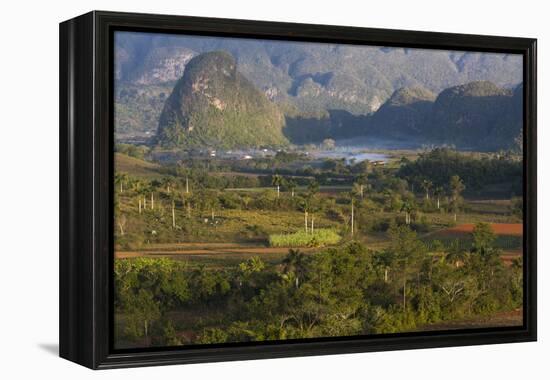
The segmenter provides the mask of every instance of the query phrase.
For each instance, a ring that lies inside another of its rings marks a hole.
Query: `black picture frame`
[[[536,39],[393,30],[207,18],[93,11],[60,24],[60,339],[60,356],[93,369],[192,363],[392,350],[535,341],[537,336],[536,249],[537,220],[536,141]],[[113,227],[113,34],[115,30],[193,34],[253,38],[463,50],[523,54],[524,72],[524,235],[524,311],[523,326],[519,327],[391,334],[382,336],[320,339],[286,342],[268,342],[252,344],[233,344],[118,351],[112,349]]]

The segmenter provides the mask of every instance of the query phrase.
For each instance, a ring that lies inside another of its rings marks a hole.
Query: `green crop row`
[[[274,234],[269,236],[269,244],[273,247],[317,247],[337,244],[342,239],[333,229],[318,229],[312,233],[303,231],[287,234]]]

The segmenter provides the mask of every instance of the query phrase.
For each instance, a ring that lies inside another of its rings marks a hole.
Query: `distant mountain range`
[[[315,142],[327,138],[345,138],[359,135],[449,143],[465,147],[490,150],[503,148],[511,144],[521,128],[521,92],[517,87],[522,81],[521,56],[499,54],[388,48],[346,45],[320,44],[129,33],[116,34],[115,87],[117,138],[150,137],[159,132],[157,140],[167,144],[164,134],[166,121],[161,114],[174,103],[176,83],[184,78],[189,64],[201,53],[222,50],[234,59],[239,81],[251,98],[256,98],[261,104],[258,109],[275,125],[274,131],[264,129],[259,135],[272,134],[265,144],[281,143],[278,130],[282,128],[287,140],[297,143]],[[205,109],[195,106],[189,113],[195,115]],[[284,114],[283,127],[278,123],[279,114]],[[245,98],[238,102],[250,103]],[[203,144],[214,143],[208,139]]]
[[[285,133],[293,143],[319,142],[328,137],[335,139],[348,139],[360,136],[370,137],[374,141],[393,141],[396,146],[443,145],[453,145],[462,149],[493,151],[515,147],[515,138],[521,133],[523,103],[522,84],[512,90],[499,87],[489,81],[477,81],[445,89],[437,96],[428,90],[418,87],[397,89],[392,95],[377,111],[370,115],[354,115],[348,112],[331,110],[326,118],[287,118]]]

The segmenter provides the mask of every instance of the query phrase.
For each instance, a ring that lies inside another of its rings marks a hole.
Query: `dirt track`
[[[450,321],[441,322],[429,325],[420,326],[414,331],[428,331],[451,330],[457,329],[478,328],[498,327],[515,326],[521,326],[523,319],[523,310],[521,309],[505,312],[500,312],[490,316],[485,316],[474,318],[470,318],[462,320]]]
[[[165,257],[182,256],[203,255],[232,254],[254,255],[271,254],[279,254],[283,255],[288,253],[289,248],[283,247],[246,246],[244,247],[229,243],[209,244],[192,243],[185,249],[172,249],[159,249],[151,249],[144,251],[123,251],[115,252],[115,258],[155,257]],[[315,248],[300,248],[300,251],[305,252],[315,251]],[[177,248],[184,248],[181,244]]]

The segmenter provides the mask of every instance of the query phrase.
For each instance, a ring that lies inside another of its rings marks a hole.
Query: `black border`
[[[299,356],[515,342],[536,341],[536,299],[536,39],[407,31],[316,25],[94,11],[60,24],[60,356],[94,369]],[[113,350],[113,223],[112,195],[114,190],[113,171],[114,144],[113,121],[113,39],[115,30],[178,34],[353,44],[522,54],[524,58],[524,322],[520,327],[492,328],[297,340],[120,350]]]

